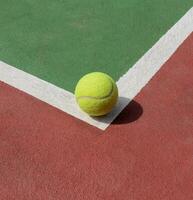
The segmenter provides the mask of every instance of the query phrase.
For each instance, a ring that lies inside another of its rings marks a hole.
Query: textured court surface
[[[166,31],[174,25],[193,5],[192,0],[168,0],[164,1],[150,0],[146,1],[140,0],[91,0],[54,0],[35,0],[31,1],[27,0],[9,0],[5,1],[1,0],[0,5],[1,10],[0,15],[0,60],[23,70],[40,78],[72,92],[77,81],[82,75],[91,71],[102,71],[107,73],[117,80],[145,54]]]
[[[0,82],[0,121],[0,192],[2,200],[62,200],[66,199],[71,200],[78,199],[83,200],[126,200],[130,199],[135,200],[193,200],[193,194],[193,86],[193,34],[192,34],[177,51],[164,65],[158,73],[134,100],[128,106],[109,128],[104,132],[86,124],[26,94]]]

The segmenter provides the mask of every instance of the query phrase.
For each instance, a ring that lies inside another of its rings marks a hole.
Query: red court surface
[[[143,90],[106,131],[102,131],[72,117],[38,100],[3,83],[0,84],[0,199],[7,200],[90,200],[193,200],[193,194],[193,33]]]

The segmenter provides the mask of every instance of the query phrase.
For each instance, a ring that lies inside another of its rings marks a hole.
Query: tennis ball
[[[76,88],[75,89],[75,94],[76,100],[80,108],[85,112],[91,116],[100,116],[105,115],[111,111],[117,102],[118,96],[118,90],[116,84],[112,78],[108,75],[104,73],[98,72],[94,72],[86,75],[81,78],[77,84]]]

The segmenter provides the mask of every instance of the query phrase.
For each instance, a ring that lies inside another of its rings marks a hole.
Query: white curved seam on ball
[[[114,89],[114,85],[113,84],[111,80],[111,87],[112,85],[111,90],[108,95],[107,95],[103,97],[95,97],[87,96],[83,96],[77,97],[78,100],[83,99],[90,99],[101,100],[105,99],[109,97],[113,94]]]

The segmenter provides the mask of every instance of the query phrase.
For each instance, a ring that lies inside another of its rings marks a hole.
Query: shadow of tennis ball
[[[133,122],[137,120],[141,117],[143,113],[143,109],[141,105],[137,102],[133,100],[123,109],[123,110],[117,117],[113,122],[112,124],[125,124]]]

